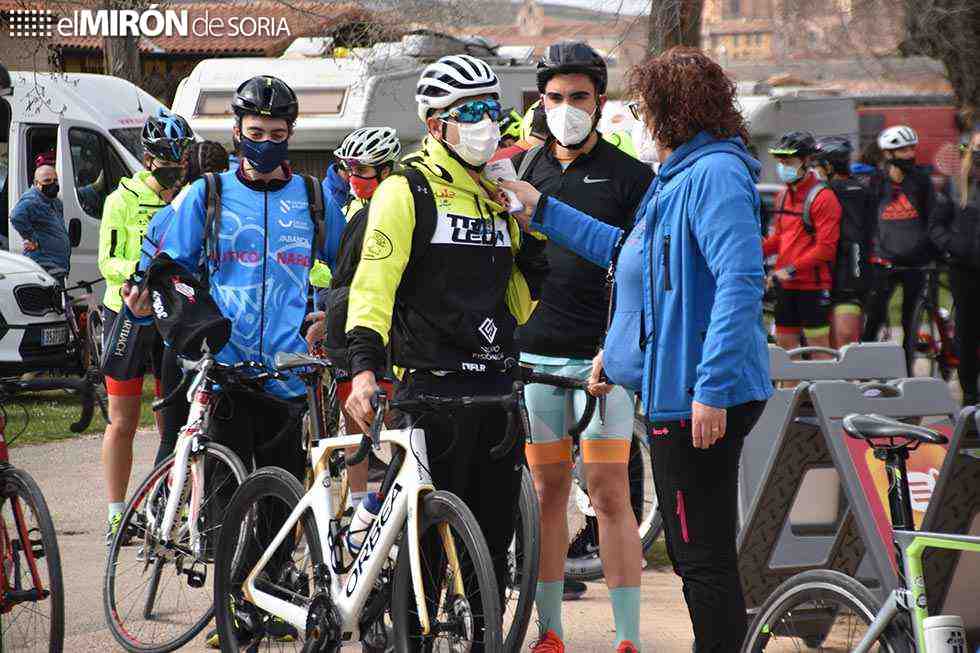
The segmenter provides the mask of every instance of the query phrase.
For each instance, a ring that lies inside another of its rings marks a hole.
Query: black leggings
[[[955,265],[950,268],[951,290],[956,311],[955,316],[955,327],[959,360],[958,375],[965,405],[976,403],[978,391],[978,376],[980,365],[978,358],[978,347],[980,347],[980,304],[977,300],[980,295],[980,269],[966,266]]]
[[[877,340],[879,330],[886,323],[889,304],[897,285],[903,285],[902,315],[903,345],[905,351],[908,374],[912,374],[913,355],[917,337],[914,311],[927,279],[925,272],[917,270],[896,270],[880,265],[873,265],[873,285],[867,300],[866,313],[867,318],[865,326],[863,341],[870,342]]]
[[[155,465],[157,465],[174,451],[180,430],[187,422],[190,406],[185,395],[177,398],[176,402],[162,410],[162,426],[160,442],[156,456]],[[182,378],[182,373],[179,358],[171,347],[165,347],[163,354],[161,368],[161,396],[166,397],[178,386]]]
[[[737,481],[739,461],[745,437],[754,426],[765,406],[765,402],[751,402],[727,409],[726,435],[709,449],[697,449],[693,447],[690,420],[652,422],[650,431],[652,467],[659,508],[662,514],[668,555],[675,571],[683,580],[683,591],[695,634],[695,653],[728,653],[739,649],[747,631],[746,608],[738,570],[736,546],[737,518]]]

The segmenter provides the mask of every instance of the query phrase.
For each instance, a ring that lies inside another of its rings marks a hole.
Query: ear
[[[379,182],[387,178],[392,171],[392,167],[389,165],[385,165],[384,167],[380,168],[378,172],[378,176]]]
[[[442,132],[442,124],[440,119],[434,115],[426,118],[426,126],[428,134],[437,140],[441,140]]]
[[[598,104],[599,111],[600,115],[607,101],[607,95],[604,94],[599,96],[597,105]]]

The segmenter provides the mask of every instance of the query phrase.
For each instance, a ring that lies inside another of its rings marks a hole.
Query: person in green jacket
[[[121,179],[118,188],[105,199],[100,229],[98,265],[107,284],[102,307],[105,334],[111,334],[114,321],[122,310],[121,288],[135,272],[141,257],[143,240],[150,220],[157,211],[168,204],[178,191],[178,181],[184,173],[180,163],[183,152],[193,141],[193,132],[184,118],[161,109],[158,114],[147,119],[142,132],[145,169],[128,178]],[[102,445],[102,457],[108,503],[106,545],[110,544],[119,526],[125,506],[125,497],[133,460],[133,439],[139,422],[144,374],[150,367],[156,379],[156,390],[158,397],[163,344],[154,326],[135,326],[135,346],[131,369],[115,378],[106,375],[109,418]]]

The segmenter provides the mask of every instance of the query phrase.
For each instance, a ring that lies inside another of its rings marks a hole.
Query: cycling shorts
[[[164,344],[156,329],[142,329],[140,347],[144,352],[140,374],[134,378],[123,380],[118,380],[105,376],[107,395],[133,397],[142,395],[144,376],[147,371],[153,374],[155,381],[155,396],[159,398],[161,394],[161,387],[160,383],[164,348]],[[103,321],[103,334],[110,334],[111,326],[118,314],[103,305],[101,309]],[[107,343],[103,342],[103,348]]]
[[[829,323],[831,303],[830,290],[797,290],[780,288],[777,293],[777,298],[775,312],[775,321],[777,332],[790,333],[798,333],[801,329],[806,335],[813,336],[826,335],[829,331]]]
[[[526,450],[528,462],[533,465],[571,462],[572,442],[567,432],[580,419],[586,404],[585,391],[571,391],[541,384],[528,384],[525,390],[526,403],[529,412],[531,432]],[[615,386],[607,396],[604,424],[600,423],[600,411],[597,407],[592,419],[580,437],[583,461],[587,463],[627,463],[633,434],[634,402],[631,393],[619,386]],[[524,354],[521,360],[532,365],[537,372],[585,380],[589,377],[592,365],[590,360],[576,359],[560,359]]]
[[[833,290],[831,293],[831,303],[835,313],[850,314],[861,314],[863,310],[863,303],[864,295],[855,291],[847,290]]]

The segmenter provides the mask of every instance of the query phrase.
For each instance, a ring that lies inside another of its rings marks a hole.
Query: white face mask
[[[444,143],[449,147],[467,163],[472,166],[481,166],[487,163],[497,150],[500,137],[499,124],[487,117],[477,123],[455,123],[458,129],[459,143],[454,145],[448,142]]]
[[[637,121],[631,130],[631,134],[637,157],[642,162],[652,165],[659,162],[659,153],[655,140],[642,122]]]
[[[561,145],[568,147],[572,147],[582,144],[589,136],[593,129],[593,115],[566,103],[559,105],[546,110],[546,120],[550,131]]]

